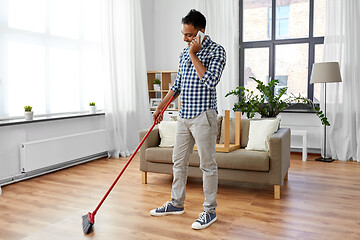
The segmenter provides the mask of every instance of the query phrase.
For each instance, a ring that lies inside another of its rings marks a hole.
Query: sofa
[[[247,119],[241,119],[241,131],[240,135],[241,141],[241,148],[230,152],[216,152],[215,156],[218,166],[218,176],[219,180],[228,180],[251,183],[274,185],[274,199],[280,199],[280,186],[284,185],[284,180],[287,180],[290,163],[290,128],[280,128],[269,137],[269,151],[253,151],[245,149],[248,142],[250,121]],[[159,147],[160,141],[159,128],[155,127],[141,147],[140,150],[140,169],[142,176],[142,183],[147,184],[147,172],[157,173],[172,174],[172,157],[173,147]],[[202,172],[199,167],[199,157],[196,150],[190,156],[188,175],[190,177],[202,177]],[[146,134],[147,130],[142,130],[138,133],[141,141]],[[219,132],[221,127],[218,126]]]

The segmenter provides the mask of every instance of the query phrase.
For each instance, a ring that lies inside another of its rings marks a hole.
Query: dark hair
[[[197,11],[194,9],[192,9],[186,16],[182,18],[182,24],[191,24],[197,29],[205,29],[206,25],[206,19],[204,15],[198,11]]]

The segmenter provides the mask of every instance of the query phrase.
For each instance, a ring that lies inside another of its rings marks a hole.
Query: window
[[[275,89],[276,94],[281,88],[288,87],[288,76],[283,76],[279,75],[274,77],[279,80],[279,82],[277,86],[276,85]]]
[[[311,69],[314,62],[318,62],[322,60],[322,49],[324,38],[326,4],[325,0],[264,0],[260,1],[250,0],[242,0],[240,3],[240,42],[242,43],[240,49],[240,80],[239,85],[253,90],[253,81],[249,79],[250,75],[266,83],[271,79],[277,78],[280,82],[277,88],[288,86],[288,94],[302,95],[318,102],[320,93],[318,86],[313,86],[310,82]]]
[[[288,38],[289,18],[289,6],[277,6],[276,9],[276,39],[287,38]],[[268,38],[271,39],[271,37],[272,31],[271,33],[272,25],[272,7],[270,7],[268,13],[269,18],[268,19],[268,30],[269,28],[268,34]]]
[[[66,112],[74,112],[87,110],[89,102],[96,102],[99,108],[103,108],[103,87],[101,75],[100,28],[100,16],[101,4],[100,0],[17,0],[2,0],[0,4],[0,117],[11,117],[23,115],[25,105],[32,106],[35,114],[46,114]]]
[[[269,63],[269,57],[268,59],[269,53],[269,48],[247,48],[249,49],[245,49],[245,59],[244,80],[245,86],[251,90],[255,92],[259,92],[256,88],[257,84],[254,80],[250,79],[250,77],[254,77],[266,83],[269,75],[269,71],[268,67]]]

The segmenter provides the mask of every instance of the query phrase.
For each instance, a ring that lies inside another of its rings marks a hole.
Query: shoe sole
[[[196,230],[200,230],[208,227],[213,223],[216,221],[217,221],[217,215],[213,220],[206,224],[202,225],[201,224],[198,228],[198,226],[193,226],[192,224],[192,228]]]
[[[184,210],[180,211],[168,212],[159,213],[150,211],[150,214],[153,216],[159,216],[172,215],[176,215],[183,214],[184,212]]]

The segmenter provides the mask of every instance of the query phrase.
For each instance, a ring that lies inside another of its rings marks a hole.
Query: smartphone
[[[205,35],[202,31],[198,31],[197,35],[196,36],[196,37],[200,36],[200,42],[201,44],[203,40],[205,36]]]

